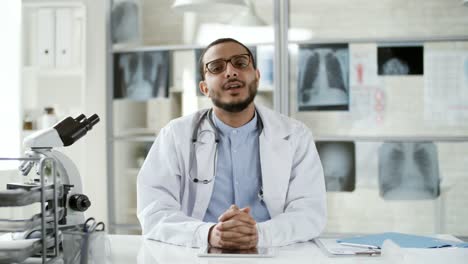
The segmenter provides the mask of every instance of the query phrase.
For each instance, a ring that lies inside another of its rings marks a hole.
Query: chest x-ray
[[[408,200],[433,199],[439,197],[440,185],[437,151],[435,144],[431,142],[387,142],[382,145],[379,150],[379,182],[380,194],[384,199],[395,200]]]
[[[349,53],[347,44],[329,44],[327,45],[309,45],[300,47],[298,67],[299,74],[298,79],[298,107],[300,111],[307,110],[349,110]]]
[[[139,0],[113,0],[111,15],[112,22],[111,27],[111,34],[113,43],[121,43],[138,42],[140,38],[139,33]]]
[[[128,98],[138,100],[144,100],[155,97],[168,97],[169,85],[168,81],[169,77],[169,53],[166,51],[159,51],[155,52],[143,52],[118,54],[115,58],[115,79],[114,98]]]
[[[321,160],[324,171],[326,187],[326,190],[330,192],[349,192],[354,191],[355,187],[355,147],[354,142],[317,142],[316,144],[319,156]]]

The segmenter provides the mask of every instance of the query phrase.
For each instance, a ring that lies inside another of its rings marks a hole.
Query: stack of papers
[[[380,249],[373,249],[360,247],[348,246],[339,244],[335,238],[315,238],[315,243],[321,248],[324,253],[330,257],[345,256],[376,256],[380,255]]]

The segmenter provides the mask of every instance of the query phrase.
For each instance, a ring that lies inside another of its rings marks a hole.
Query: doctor
[[[257,91],[260,75],[251,52],[246,46],[236,40],[228,38],[217,40],[208,45],[200,57],[200,73],[203,79],[199,84],[200,90],[213,101],[213,108],[199,111],[194,114],[173,120],[161,130],[142,167],[137,180],[138,205],[137,214],[142,227],[144,237],[172,244],[196,247],[210,245],[215,247],[244,249],[258,247],[282,246],[301,241],[306,241],[318,236],[324,229],[327,217],[323,169],[310,131],[304,124],[253,103]]]

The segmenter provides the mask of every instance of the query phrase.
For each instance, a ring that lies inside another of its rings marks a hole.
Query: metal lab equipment
[[[82,180],[74,163],[66,156],[53,148],[71,145],[88,132],[99,120],[97,114],[87,118],[82,114],[76,118],[67,117],[52,127],[37,132],[24,139],[24,145],[27,150],[23,158],[0,158],[0,161],[10,160],[16,160],[21,162],[19,170],[23,176],[28,176],[32,171],[34,178],[23,183],[13,183],[7,184],[7,189],[0,192],[0,207],[19,207],[39,203],[41,212],[27,219],[0,219],[0,232],[7,232],[0,236],[0,263],[20,263],[31,257],[40,257],[43,263],[51,263],[61,258],[60,245],[64,239],[60,229],[83,223],[84,219],[84,212],[91,204],[87,196],[82,193]]]

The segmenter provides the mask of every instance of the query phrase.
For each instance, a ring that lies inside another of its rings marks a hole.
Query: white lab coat
[[[258,247],[282,246],[301,241],[306,241],[318,236],[325,227],[327,217],[326,210],[326,197],[323,170],[310,130],[302,123],[263,107],[256,106],[264,126],[259,141],[264,200],[272,220],[257,224],[259,238]],[[188,176],[190,147],[195,115],[189,115],[172,121],[161,130],[142,167],[137,180],[137,189],[138,203],[137,214],[142,227],[144,237],[173,244],[194,247],[201,247],[207,244],[209,228],[216,223],[206,223],[202,221],[210,200],[213,188],[213,182],[206,184],[194,183]],[[196,150],[196,159],[191,167],[192,177],[203,179],[213,177],[215,146],[213,133],[200,133]],[[213,130],[206,118],[202,123],[199,130]]]

